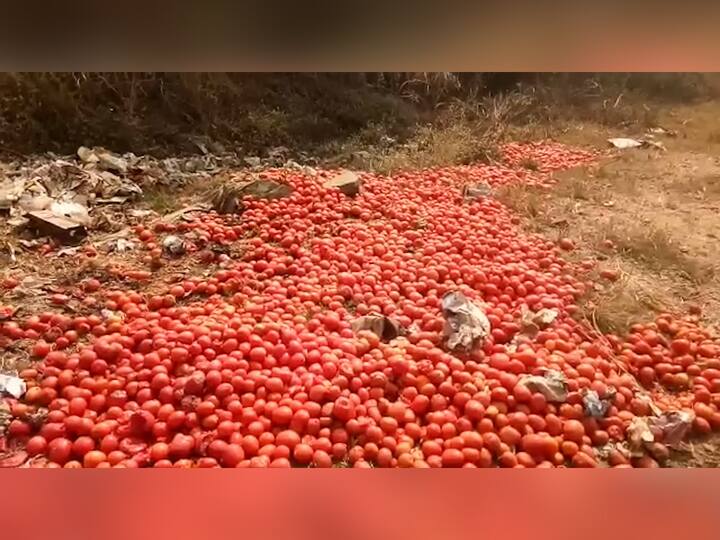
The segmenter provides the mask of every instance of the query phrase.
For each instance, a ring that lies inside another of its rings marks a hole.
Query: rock
[[[261,158],[256,156],[249,156],[242,159],[244,160],[244,161],[248,166],[253,167],[259,167],[261,164]]]
[[[244,196],[248,195],[256,198],[273,199],[277,199],[286,197],[292,194],[292,189],[289,185],[275,182],[268,180],[255,180],[240,189],[242,195]]]
[[[336,188],[349,197],[354,197],[360,193],[362,182],[358,174],[351,171],[345,171],[328,180],[323,185],[324,188]]]

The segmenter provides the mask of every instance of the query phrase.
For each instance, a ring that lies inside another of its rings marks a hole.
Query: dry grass
[[[671,291],[659,285],[658,280],[642,269],[629,269],[628,265],[623,262],[618,263],[628,271],[622,273],[619,280],[615,282],[602,282],[594,292],[582,302],[581,307],[583,316],[603,333],[624,333],[632,324],[648,319],[648,312],[661,312],[666,310],[674,304],[674,298]]]
[[[709,132],[707,137],[708,141],[714,144],[720,143],[720,130],[715,129]]]
[[[508,127],[526,112],[529,103],[527,95],[512,92],[493,97],[454,100],[437,111],[433,122],[418,127],[404,143],[387,147],[372,147],[369,152],[358,152],[366,141],[353,140],[344,148],[342,153],[353,158],[354,166],[387,174],[400,170],[429,168],[439,166],[487,162],[498,159],[498,144],[506,138]],[[528,168],[537,168],[537,164],[528,163]],[[357,159],[358,154],[366,154],[363,159]]]
[[[536,161],[531,158],[527,157],[524,158],[519,161],[519,166],[529,170],[532,171],[538,171],[539,169],[539,165]]]
[[[715,269],[697,258],[689,256],[670,231],[651,222],[644,223],[626,218],[612,218],[599,226],[598,233],[601,239],[611,241],[620,253],[654,269],[661,270],[669,268],[682,273],[692,280],[699,283],[706,282],[714,277]]]
[[[475,162],[489,162],[496,154],[495,141],[478,134],[470,127],[464,124],[459,124],[454,126],[438,128],[431,126],[425,126],[419,129],[414,137],[407,143],[384,154],[371,156],[367,163],[368,168],[384,174],[389,174],[400,170],[419,169],[456,164],[467,164]]]
[[[557,128],[571,121],[592,121],[606,126],[657,125],[652,98],[661,95],[668,99],[697,98],[708,94],[705,74],[536,74],[423,72],[417,73],[293,73],[261,74],[211,73],[0,73],[0,150],[10,153],[29,153],[49,150],[71,154],[81,145],[101,145],[114,150],[161,155],[198,152],[193,139],[204,138],[251,155],[279,145],[325,158],[342,152],[347,145],[376,154],[384,154],[382,140],[388,136],[402,143],[411,142],[406,161],[415,166],[433,165],[446,155],[453,164],[487,158],[489,151],[488,137],[544,138],[557,132]],[[403,158],[390,155],[384,168],[402,166]],[[430,137],[422,128],[430,122],[439,134]],[[412,148],[413,139],[426,140],[425,148]],[[437,150],[437,160],[425,157]]]
[[[532,222],[540,221],[538,226],[546,224],[546,217],[545,210],[547,205],[544,199],[545,191],[539,188],[532,187],[524,184],[511,184],[500,188],[495,191],[494,197],[499,201],[512,210]]]
[[[150,209],[159,214],[162,215],[175,211],[182,207],[182,203],[178,195],[178,190],[163,186],[157,186],[150,188],[145,188],[143,195],[143,201]]]
[[[565,256],[575,261],[596,259],[601,269],[612,269],[620,275],[618,281],[608,281],[595,272],[590,276],[595,288],[580,303],[582,316],[593,326],[606,333],[623,333],[635,322],[646,321],[659,312],[679,310],[688,301],[713,308],[718,300],[715,263],[704,236],[714,228],[686,229],[694,218],[695,206],[688,206],[688,193],[693,193],[694,205],[701,206],[720,183],[720,177],[704,167],[697,168],[692,160],[673,163],[664,156],[639,151],[615,156],[612,160],[556,174],[556,183],[550,190],[521,185],[508,186],[497,190],[497,199],[522,217],[525,228],[554,240],[567,236],[575,240],[579,248]]]
[[[702,199],[709,198],[713,198],[720,195],[720,174],[711,173],[699,176],[693,175],[689,176],[675,177],[665,184],[666,189],[674,191],[680,194],[690,194]]]
[[[714,74],[688,73],[665,74],[659,73],[628,73],[598,74],[565,73],[561,74],[549,74],[543,78],[541,84],[537,81],[531,88],[534,98],[535,106],[532,111],[533,117],[543,123],[556,126],[569,121],[576,122],[592,123],[598,126],[653,127],[658,125],[662,107],[669,103],[683,103],[711,99],[718,94],[720,77]]]
[[[590,200],[594,193],[591,184],[591,180],[588,178],[581,178],[573,172],[571,176],[567,176],[560,178],[554,187],[554,195],[560,198],[567,198],[575,200]]]
[[[351,137],[371,123],[381,124],[388,133],[398,135],[413,127],[419,118],[417,109],[388,88],[373,84],[359,74],[324,74],[302,73],[289,74],[189,73],[0,73],[0,143],[9,149],[22,153],[49,150],[71,154],[81,145],[100,145],[119,151],[162,154],[199,152],[192,139],[207,138],[246,152],[258,153],[279,145],[304,149]]]

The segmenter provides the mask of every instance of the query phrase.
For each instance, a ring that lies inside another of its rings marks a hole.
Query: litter
[[[151,215],[154,213],[150,210],[134,209],[132,209],[128,211],[128,215],[132,217],[140,219]]]
[[[662,150],[666,150],[665,146],[660,142],[647,139],[617,138],[606,139],[612,146],[620,150],[644,147],[653,147]]]
[[[385,342],[391,341],[401,335],[402,329],[399,323],[395,320],[379,314],[370,314],[359,318],[352,321],[351,326],[352,330],[356,333],[363,330],[368,330],[372,332]]]
[[[112,241],[107,244],[107,248],[109,252],[123,253],[128,251],[132,251],[136,246],[133,242],[124,238],[119,238]]]
[[[544,329],[554,322],[558,315],[558,311],[553,309],[544,308],[536,312],[528,310],[526,306],[522,307],[520,324],[522,329],[519,333],[532,339],[538,334],[540,330]]]
[[[20,209],[24,212],[40,211],[49,209],[53,203],[53,199],[45,195],[39,195],[33,196],[26,194],[19,199],[17,204]]]
[[[91,221],[87,207],[76,202],[59,202],[55,201],[50,206],[50,211],[55,214],[69,219],[86,227],[90,227]]]
[[[184,241],[178,236],[171,235],[164,238],[162,245],[165,252],[173,256],[180,256],[186,252],[186,246]]]
[[[14,468],[19,467],[26,461],[28,457],[28,453],[23,450],[16,450],[12,452],[0,454],[0,468]]]
[[[486,183],[480,183],[470,186],[465,186],[463,189],[463,198],[467,200],[474,200],[481,196],[486,197],[490,196],[494,193],[490,185]]]
[[[88,163],[95,163],[99,162],[99,158],[97,156],[92,150],[86,147],[82,146],[77,149],[77,154],[81,161]]]
[[[629,138],[612,138],[607,141],[616,148],[621,149],[639,148],[639,147],[643,146],[643,141]]]
[[[563,373],[555,370],[547,370],[543,375],[527,375],[521,378],[519,382],[524,385],[532,392],[538,392],[542,394],[548,402],[561,403],[566,401],[568,393],[566,379]]]
[[[128,196],[116,196],[106,199],[102,198],[98,198],[93,201],[97,204],[104,204],[108,205],[113,204],[122,204],[128,201],[131,198]]]
[[[9,261],[13,264],[17,262],[16,251],[14,247],[11,242],[7,241],[5,244],[7,249]]]
[[[254,180],[242,188],[241,192],[243,196],[250,196],[256,198],[270,199],[270,200],[282,198],[289,196],[293,190],[289,185],[268,180]]]
[[[24,395],[26,391],[26,384],[24,380],[18,377],[4,374],[0,374],[0,395],[9,395],[16,399],[18,399]]]
[[[31,212],[26,215],[29,220],[31,226],[37,230],[42,236],[53,236],[61,240],[68,241],[78,240],[87,234],[85,227],[83,225],[76,222],[55,214],[52,211],[44,210],[43,211]]]
[[[442,311],[445,318],[444,336],[448,347],[452,350],[458,349],[469,350],[479,343],[482,343],[491,330],[490,322],[481,307],[467,298],[464,294],[458,291],[445,293],[441,302]]]
[[[583,395],[583,404],[585,413],[589,416],[595,418],[604,418],[611,405],[611,401],[607,399],[600,399],[599,395],[596,391],[590,390]]]
[[[91,149],[81,146],[77,152],[78,157],[85,163],[92,164],[96,164],[103,169],[117,171],[122,173],[126,173],[128,168],[128,162],[125,158],[120,157],[105,149],[101,148],[95,148]]]
[[[670,137],[675,137],[677,136],[677,132],[673,130],[670,130],[660,127],[649,128],[648,132],[654,134],[664,135]]]
[[[628,440],[631,453],[634,457],[639,457],[645,454],[645,447],[646,445],[654,442],[655,438],[645,417],[634,417],[627,429],[627,440]]]
[[[663,434],[663,442],[671,447],[677,447],[687,436],[690,433],[695,416],[692,412],[686,411],[665,411],[658,417],[650,419],[651,426],[660,429]]]
[[[252,176],[244,175],[246,176],[231,177],[222,183],[214,192],[211,197],[212,208],[219,213],[225,214],[234,213],[241,213],[244,209],[241,201],[243,197],[247,196],[271,200],[282,198],[289,196],[293,190],[289,185],[268,180],[256,179]]]
[[[74,246],[76,247],[66,247],[62,248],[57,251],[57,256],[65,256],[69,255],[71,256],[75,255],[79,252],[80,248],[79,246]]]

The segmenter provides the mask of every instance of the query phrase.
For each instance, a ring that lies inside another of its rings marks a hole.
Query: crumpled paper
[[[402,331],[400,324],[394,319],[378,314],[370,314],[357,318],[351,322],[351,328],[356,333],[363,330],[369,330],[379,337],[383,341],[388,342],[398,337]]]
[[[663,434],[663,442],[667,445],[673,447],[677,447],[687,436],[690,433],[695,416],[691,411],[665,411],[658,416],[649,420],[650,427],[659,428]]]
[[[585,413],[589,416],[595,418],[604,418],[611,405],[611,400],[607,399],[601,399],[596,391],[592,390],[588,390],[583,396],[583,404]]]
[[[173,256],[179,256],[185,253],[187,249],[186,245],[183,239],[177,236],[173,235],[169,235],[163,239],[162,246],[164,251],[169,254]]]
[[[27,388],[24,380],[18,377],[4,374],[0,374],[0,395],[6,394],[18,399],[25,394]]]
[[[555,321],[559,314],[557,310],[553,309],[543,308],[536,312],[529,310],[523,306],[520,323],[521,325],[521,329],[520,333],[530,338],[534,338],[540,331],[546,328]]]
[[[448,347],[452,350],[460,349],[468,351],[484,340],[491,330],[490,322],[481,307],[467,298],[464,294],[458,291],[453,291],[444,295],[441,303],[442,311],[445,318],[444,336]]]
[[[630,450],[634,457],[638,457],[644,455],[645,446],[650,443],[654,442],[655,438],[650,428],[647,417],[634,417],[627,429],[627,438]]]
[[[543,375],[527,375],[521,378],[519,382],[527,387],[530,391],[541,393],[546,399],[549,402],[561,403],[566,401],[568,393],[566,379],[563,373],[555,370],[546,370]]]

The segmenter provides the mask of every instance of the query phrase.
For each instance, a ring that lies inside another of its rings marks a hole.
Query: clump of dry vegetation
[[[620,266],[625,268],[617,281],[600,285],[581,305],[583,317],[595,327],[603,333],[624,333],[632,324],[647,320],[648,313],[665,311],[673,306],[674,298],[671,291],[658,286],[657,280],[640,269],[631,268],[621,261]]]
[[[526,185],[527,184],[511,184],[502,187],[496,190],[494,196],[498,200],[506,206],[527,219],[529,224],[534,229],[541,229],[548,225],[543,212],[545,205],[543,199],[546,193],[544,189]]]
[[[603,240],[607,240],[613,243],[619,252],[642,263],[647,266],[661,270],[667,268],[686,274],[690,279],[700,282],[714,277],[714,269],[696,258],[688,255],[687,250],[680,245],[677,240],[669,230],[651,222],[641,223],[628,219],[619,219],[615,218],[601,224],[598,231]]]
[[[118,151],[163,155],[199,152],[198,138],[249,154],[259,154],[280,145],[326,158],[344,154],[370,153],[381,170],[402,166],[405,160],[412,166],[456,163],[493,158],[493,144],[503,137],[548,136],[559,122],[588,118],[606,125],[654,124],[654,109],[643,102],[647,96],[661,95],[676,99],[703,96],[711,87],[705,76],[647,74],[420,73],[286,73],[270,74],[206,73],[75,73],[5,73],[0,76],[0,152],[19,154],[48,151],[72,153],[80,146],[100,145]],[[364,155],[359,161],[371,161]]]

